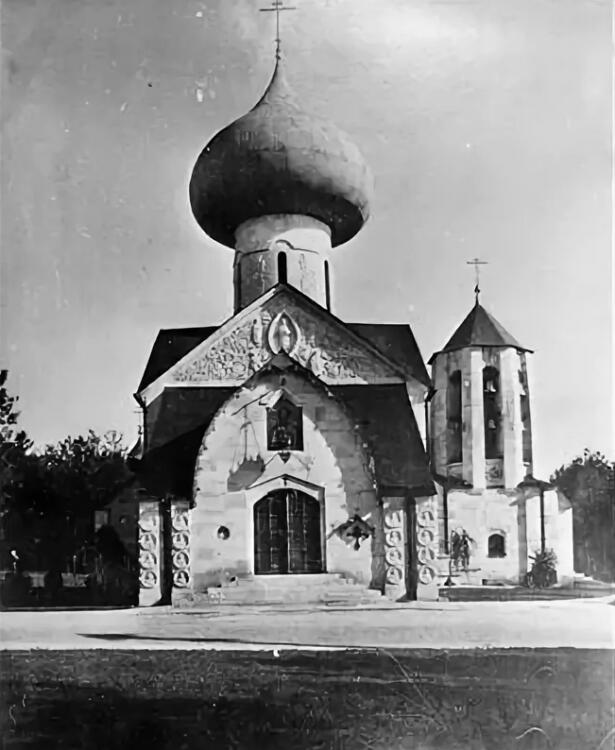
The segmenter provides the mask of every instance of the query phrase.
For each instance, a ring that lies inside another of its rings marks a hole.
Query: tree
[[[127,466],[126,459],[126,451],[122,444],[122,436],[113,430],[100,436],[90,430],[86,436],[68,437],[56,445],[46,447],[39,459],[46,482],[47,491],[64,513],[87,514],[104,507],[116,497],[120,491],[130,483],[132,475]]]
[[[575,568],[581,572],[611,579],[615,578],[615,464],[607,460],[603,454],[585,449],[583,455],[556,470],[551,478],[552,483],[569,499],[573,507],[573,517],[575,544]]]
[[[15,409],[19,397],[10,395],[6,387],[8,376],[8,370],[0,370],[0,515],[3,519],[15,499],[23,480],[24,470],[27,457],[32,447],[32,441],[28,439],[26,432],[18,428],[18,422],[19,412]]]
[[[55,445],[49,445],[30,462],[25,473],[20,510],[31,519],[29,536],[35,535],[42,540],[39,548],[45,560],[45,567],[52,569],[63,567],[67,558],[72,556],[92,533],[94,511],[105,508],[112,501],[131,483],[133,476],[127,466],[125,449],[122,444],[122,436],[115,432],[108,432],[101,436],[90,430],[86,436],[68,437]]]

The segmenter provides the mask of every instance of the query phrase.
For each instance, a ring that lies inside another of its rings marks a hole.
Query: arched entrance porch
[[[318,500],[305,493],[295,489],[276,489],[269,492],[254,505],[254,573],[259,574],[303,574],[324,572],[321,506]]]

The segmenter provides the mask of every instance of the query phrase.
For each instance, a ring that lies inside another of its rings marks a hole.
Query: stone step
[[[545,600],[575,598],[592,598],[605,595],[603,591],[584,589],[579,590],[575,587],[557,587],[542,589],[530,589],[519,586],[460,586],[456,587],[441,587],[438,594],[442,600],[453,602],[498,601],[512,601]]]
[[[341,582],[344,583],[351,580],[338,573],[323,573],[319,574],[287,574],[257,575],[238,579],[238,585],[255,584],[262,584],[271,587],[278,586],[283,587],[291,585],[329,585]]]
[[[587,576],[582,577],[584,578],[579,578],[575,577],[573,584],[574,588],[583,589],[598,589],[606,591],[615,591],[615,583],[604,582]]]
[[[207,592],[195,594],[192,598],[191,606],[199,606],[215,604],[249,604],[330,603],[360,604],[372,602],[383,598],[380,591],[369,589],[363,584],[359,584],[338,574],[311,575],[259,576],[248,579],[240,579],[236,585],[225,587],[209,587]]]

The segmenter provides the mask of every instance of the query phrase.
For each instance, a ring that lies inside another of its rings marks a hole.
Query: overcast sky
[[[425,358],[444,343],[472,306],[473,269],[465,263],[476,255],[489,262],[482,273],[483,304],[524,345],[535,350],[532,401],[537,472],[544,475],[588,446],[612,454],[611,207],[611,1],[599,0],[295,0],[296,11],[281,14],[288,79],[308,110],[331,119],[355,139],[375,173],[376,195],[369,223],[354,240],[334,252],[333,311],[350,322],[410,322]],[[21,396],[22,423],[39,443],[88,430],[120,429],[132,441],[138,421],[133,396],[158,329],[166,327],[210,325],[224,321],[232,311],[232,252],[206,239],[192,217],[187,198],[188,179],[197,154],[216,131],[253,106],[269,80],[273,62],[274,14],[257,12],[268,0],[3,0],[2,366],[10,369],[10,388]]]

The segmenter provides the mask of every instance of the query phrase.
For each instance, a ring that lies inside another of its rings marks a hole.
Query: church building
[[[470,565],[457,579],[459,583],[518,582],[528,569],[528,556],[545,544],[558,552],[560,578],[572,574],[571,506],[547,486],[523,479],[532,472],[532,441],[526,359],[529,352],[477,303],[444,348],[432,356],[430,376],[409,325],[342,321],[335,315],[331,303],[335,249],[355,236],[368,219],[373,188],[371,174],[355,144],[333,125],[307,114],[288,85],[278,53],[272,79],[255,107],[211,138],[196,160],[189,187],[191,210],[206,235],[233,251],[234,311],[221,325],[159,331],[135,397],[143,410],[143,431],[132,456],[142,486],[138,522],[141,606],[170,602],[183,606],[215,600],[246,603],[300,601],[434,600],[449,575],[450,533],[461,528],[475,541]]]

